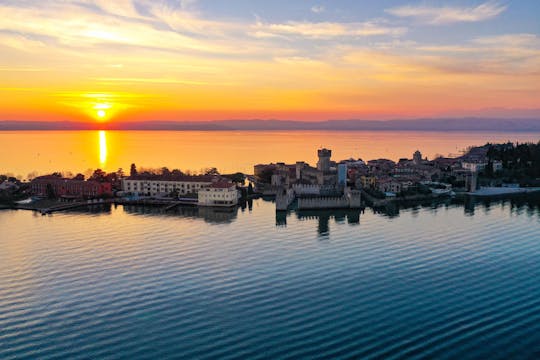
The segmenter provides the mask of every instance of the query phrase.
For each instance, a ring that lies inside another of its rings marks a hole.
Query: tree
[[[168,176],[171,174],[170,170],[166,167],[162,167],[161,170],[161,175]]]
[[[89,180],[101,182],[106,182],[107,180],[107,173],[100,169],[96,169],[92,175],[89,179]]]
[[[75,180],[83,181],[85,180],[85,176],[83,174],[79,173],[72,179]]]
[[[245,175],[242,173],[238,172],[233,174],[227,175],[224,176],[228,178],[233,182],[241,184],[244,184],[245,180]]]
[[[136,176],[138,174],[137,169],[135,163],[132,163],[130,169],[130,176]]]
[[[31,172],[27,175],[27,179],[29,180],[32,180],[38,176],[38,172],[37,171],[33,171]]]
[[[209,168],[207,168],[203,170],[204,175],[219,175],[217,168],[213,167]]]

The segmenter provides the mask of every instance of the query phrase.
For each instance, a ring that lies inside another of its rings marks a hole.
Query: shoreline
[[[127,201],[121,198],[115,198],[113,199],[107,199],[100,202],[78,202],[70,203],[49,200],[39,201],[35,204],[15,204],[11,205],[7,204],[0,204],[0,211],[5,210],[24,210],[28,211],[39,212],[44,215],[56,212],[62,212],[80,208],[113,205],[131,206],[130,205],[152,208],[160,207],[165,211],[169,211],[177,207],[186,207],[195,208],[200,207],[195,203],[183,203],[178,201],[158,200],[134,201]],[[499,200],[505,198],[509,199],[528,194],[540,194],[540,188],[533,188],[529,189],[525,188],[516,189],[510,188],[491,188],[487,190],[498,189],[503,189],[508,190],[503,192],[495,193],[488,191],[480,194],[474,193],[460,192],[453,196],[445,196],[423,195],[410,197],[400,198],[377,199],[363,191],[362,196],[367,201],[363,201],[362,210],[368,208],[376,210],[389,206],[394,205],[406,204],[411,205],[421,205],[431,201],[443,201],[447,200],[471,198],[488,199],[492,198]],[[254,199],[264,198],[261,196],[254,196],[245,200],[244,202],[252,201]],[[324,212],[332,209],[313,209],[309,211],[319,211]],[[225,207],[200,206],[204,208],[209,208],[220,209]],[[239,204],[228,208],[242,207],[240,201]]]
[[[487,197],[496,197],[512,195],[526,194],[540,192],[540,187],[522,188],[500,187],[483,187],[474,192],[466,192],[465,194],[470,196]]]

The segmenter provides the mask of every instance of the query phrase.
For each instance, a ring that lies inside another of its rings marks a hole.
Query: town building
[[[492,164],[492,169],[494,173],[499,172],[503,170],[503,162],[499,160],[494,160]]]
[[[74,198],[93,198],[112,195],[112,187],[110,182],[86,181],[63,178],[56,176],[43,176],[33,179],[30,183],[30,190],[32,194],[39,196],[69,197]]]
[[[391,160],[387,159],[377,159],[375,160],[369,160],[367,164],[371,173],[390,173],[395,167],[395,162]]]
[[[206,206],[227,207],[234,206],[238,204],[238,191],[235,184],[230,182],[221,181],[219,182],[213,182],[210,186],[203,188],[198,191],[198,206]]]
[[[362,175],[364,176],[360,176],[359,181],[362,188],[367,189],[375,189],[377,182],[377,177],[373,176],[368,176]]]
[[[487,165],[487,163],[483,162],[467,162],[463,161],[461,165],[463,169],[465,169],[472,172],[479,172],[484,171]]]
[[[347,164],[345,163],[341,163],[337,165],[339,166],[338,167],[337,171],[338,175],[338,185],[343,186],[345,186],[347,183],[348,172],[347,171]]]
[[[15,191],[19,189],[19,187],[16,182],[14,182],[6,180],[7,181],[4,181],[0,182],[0,191]]]
[[[184,195],[192,193],[197,193],[200,189],[208,187],[214,182],[219,181],[219,177],[212,175],[189,176],[185,175],[163,175],[139,174],[122,179],[122,188],[124,192],[142,196],[150,196],[167,195],[173,193],[180,195]]]
[[[392,178],[383,178],[385,179],[380,179],[377,183],[377,189],[382,192],[385,193],[389,192],[396,193],[400,193],[402,190],[402,183]]]
[[[324,183],[324,172],[317,169],[302,161],[296,163],[296,167],[297,181],[304,184],[318,184],[320,185]]]

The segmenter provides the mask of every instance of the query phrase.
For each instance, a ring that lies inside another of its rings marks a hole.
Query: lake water
[[[504,201],[449,203],[404,209],[392,208],[388,214],[349,212],[294,212],[276,217],[273,203],[260,199],[245,208],[232,211],[188,208],[166,213],[156,209],[118,206],[92,212],[76,211],[43,216],[27,211],[0,210],[0,359],[105,358],[253,359],[376,358],[520,359],[540,357],[540,199],[531,196]]]
[[[540,133],[467,132],[347,131],[143,131],[12,131],[0,132],[1,153],[0,158],[0,173],[11,173],[25,179],[32,172],[42,175],[56,171],[66,171],[87,173],[89,169],[101,168],[108,171],[116,171],[119,167],[128,170],[132,162],[141,167],[158,168],[164,166],[196,171],[209,167],[216,167],[223,173],[240,172],[253,173],[253,165],[258,163],[307,161],[314,165],[316,161],[316,150],[321,147],[333,149],[333,159],[360,158],[367,160],[379,158],[388,158],[396,161],[403,156],[411,158],[414,151],[419,150],[431,159],[437,154],[445,155],[456,154],[472,145],[482,145],[487,142],[524,141],[540,142]]]

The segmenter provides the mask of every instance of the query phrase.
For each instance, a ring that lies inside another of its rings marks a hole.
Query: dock
[[[103,205],[108,204],[110,204],[114,202],[111,200],[103,200],[105,201],[95,202],[79,202],[65,203],[54,206],[48,208],[38,209],[34,209],[40,211],[42,215],[49,214],[56,212],[74,209],[82,207]]]

